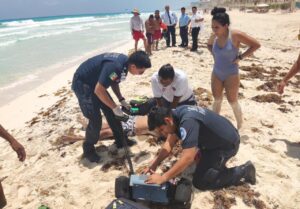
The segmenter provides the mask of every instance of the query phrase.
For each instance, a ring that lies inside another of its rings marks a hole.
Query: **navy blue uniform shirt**
[[[93,90],[98,82],[106,88],[107,88],[114,82],[118,83],[125,79],[127,75],[128,71],[127,66],[128,57],[126,55],[117,53],[105,53],[91,58],[82,63],[77,70],[75,74],[82,82],[89,85]]]
[[[207,109],[201,107],[193,106],[185,106],[187,105],[178,107],[172,111],[172,115],[174,119],[175,124],[178,129],[177,131],[177,135],[182,141],[182,145],[183,149],[197,147],[201,150],[211,150],[218,149],[225,150],[233,148],[239,141],[239,135],[237,131],[230,121],[223,117]]]

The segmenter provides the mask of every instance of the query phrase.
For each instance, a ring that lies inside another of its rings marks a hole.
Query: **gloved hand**
[[[128,110],[130,110],[131,106],[131,105],[127,103],[125,99],[121,101],[121,105]]]
[[[119,106],[117,106],[113,109],[112,109],[114,114],[116,118],[117,119],[121,121],[126,122],[129,118],[129,116],[123,113],[123,112]]]

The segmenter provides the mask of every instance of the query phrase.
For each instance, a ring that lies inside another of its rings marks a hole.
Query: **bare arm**
[[[155,173],[152,172],[153,174],[147,178],[146,183],[153,184],[161,184],[175,177],[179,174],[183,172],[187,167],[193,163],[195,155],[196,155],[197,151],[196,147],[194,147],[192,148],[184,149],[182,153],[181,158],[174,164],[172,168],[162,175]]]
[[[174,96],[173,101],[171,104],[171,108],[176,108],[178,104],[181,97]]]
[[[297,60],[298,61],[296,61],[290,70],[282,80],[278,86],[277,89],[278,93],[282,94],[284,92],[284,88],[289,80],[291,78],[298,72],[300,71],[300,53]]]
[[[201,22],[205,19],[203,18],[198,18],[200,19],[196,19],[195,22]]]
[[[94,92],[101,101],[110,108],[113,109],[117,106],[113,100],[109,97],[105,87],[103,86],[98,82],[95,88]]]
[[[290,70],[287,74],[283,79],[284,82],[288,82],[289,79],[293,77],[296,73],[300,71],[300,53],[297,60],[298,61],[296,61]]]
[[[239,31],[235,31],[233,36],[235,36],[236,40],[238,43],[239,46],[239,43],[242,43],[248,46],[249,47],[245,52],[241,54],[242,58],[243,58],[247,57],[251,55],[261,46],[259,42],[255,39],[252,37],[251,37],[245,33]]]
[[[111,87],[113,91],[117,97],[119,101],[122,99],[123,99],[123,97],[120,91],[120,88],[118,83],[113,82],[111,85]]]
[[[161,150],[158,155],[152,162],[150,166],[149,166],[151,170],[156,170],[156,169],[164,159],[168,157],[173,148],[178,140],[177,136],[174,134],[169,134],[166,140],[166,141],[163,145]]]
[[[162,99],[160,98],[156,98],[156,100],[157,106],[162,107],[163,106],[162,101]]]
[[[26,153],[24,147],[11,135],[0,125],[0,137],[4,138],[5,140],[9,142],[12,148],[17,154],[20,161],[24,161],[26,157]]]
[[[131,18],[130,23],[130,27],[132,34],[133,32],[133,22]]]
[[[183,172],[186,168],[194,162],[195,155],[197,154],[197,150],[196,147],[192,147],[194,148],[183,149],[182,155],[180,159],[176,162],[172,168],[165,173],[164,173],[162,177],[166,181],[175,177],[179,174]]]
[[[212,33],[209,39],[208,38],[207,46],[208,50],[212,53],[212,49],[215,38],[215,35],[213,34]]]

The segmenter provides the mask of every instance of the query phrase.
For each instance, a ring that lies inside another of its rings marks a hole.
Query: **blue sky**
[[[196,0],[126,0],[61,0],[0,0],[0,20],[7,19],[27,18],[32,17],[48,16],[63,15],[78,14],[101,13],[124,12],[129,11],[133,8],[138,8],[142,11],[152,11],[156,9],[162,9],[164,5],[169,4],[171,8],[177,9],[183,6],[189,5],[189,3]]]

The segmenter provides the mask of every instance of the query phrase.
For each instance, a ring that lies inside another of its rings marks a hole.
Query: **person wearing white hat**
[[[134,9],[132,12],[134,16],[131,18],[130,23],[131,31],[133,38],[135,41],[135,51],[137,51],[138,42],[141,38],[143,41],[145,49],[147,49],[146,39],[144,35],[144,24],[142,18],[140,17],[140,13],[138,9]]]

